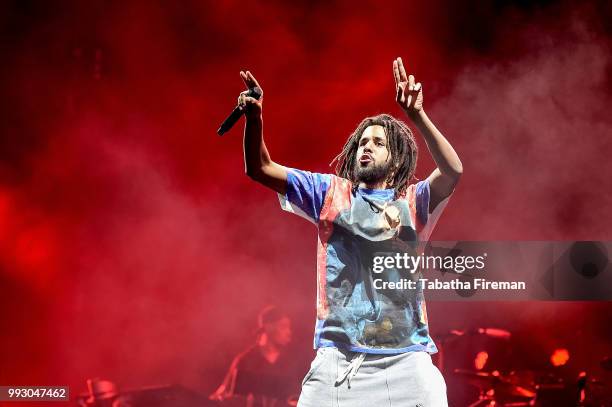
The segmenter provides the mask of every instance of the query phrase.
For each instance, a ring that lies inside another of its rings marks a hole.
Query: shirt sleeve
[[[430,186],[429,181],[426,179],[417,183],[415,189],[415,201],[417,222],[421,227],[417,230],[419,241],[427,241],[429,238],[437,222],[449,200],[450,196],[441,201],[430,213]]]
[[[306,219],[313,223],[318,224],[319,218],[327,192],[331,184],[331,174],[325,174],[313,173],[291,168],[287,168],[287,182],[285,195],[278,194],[281,207],[284,210],[293,213]]]
[[[424,225],[428,222],[429,208],[429,203],[430,191],[429,184],[428,180],[424,180],[417,183],[415,190],[416,198],[415,196],[416,206],[416,214],[421,224]]]

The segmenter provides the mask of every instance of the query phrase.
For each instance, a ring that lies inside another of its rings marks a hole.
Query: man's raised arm
[[[251,97],[246,97],[246,91],[241,93],[238,103],[245,109],[245,113],[246,121],[244,133],[244,148],[245,172],[249,177],[267,187],[283,195],[286,193],[287,173],[286,168],[272,161],[263,139],[263,131],[262,108],[263,97],[258,100]],[[242,70],[239,74],[248,88],[258,87],[261,88],[253,75],[248,71],[244,72]]]
[[[396,85],[396,100],[417,128],[424,138],[428,148],[437,166],[428,178],[430,186],[430,197],[429,212],[432,213],[436,206],[452,193],[463,172],[462,164],[457,154],[450,143],[435,126],[425,113],[423,106],[423,93],[421,83],[415,83],[414,75],[407,75],[400,57],[393,62],[393,68]]]

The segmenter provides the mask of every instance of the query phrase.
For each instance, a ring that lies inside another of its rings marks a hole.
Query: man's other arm
[[[244,150],[245,172],[250,178],[271,189],[283,195],[286,193],[287,175],[287,171],[285,167],[272,161],[264,141],[263,136],[262,99],[258,100],[251,97],[247,97],[244,91],[239,99],[239,103],[245,110],[246,121],[244,133]],[[248,88],[257,87],[261,87],[253,76],[249,71],[243,72],[241,70],[240,75]]]
[[[430,189],[429,213],[432,213],[439,203],[451,195],[463,173],[463,166],[456,152],[448,141],[436,127],[426,114],[423,108],[423,91],[421,83],[415,83],[414,75],[407,75],[401,58],[397,58],[393,63],[393,69],[396,85],[396,100],[422,135],[437,167],[428,178]]]

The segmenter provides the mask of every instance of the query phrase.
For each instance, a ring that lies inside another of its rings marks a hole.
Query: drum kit
[[[556,373],[553,367],[546,369],[503,369],[498,365],[496,369],[487,369],[488,352],[478,352],[474,360],[473,368],[451,368],[446,356],[446,350],[452,348],[455,356],[464,352],[453,339],[464,338],[471,348],[483,338],[503,342],[509,347],[511,332],[494,328],[480,328],[464,331],[453,330],[445,335],[437,335],[438,343],[437,366],[444,375],[448,385],[451,381],[459,382],[462,390],[469,387],[479,394],[472,399],[458,401],[449,393],[449,406],[466,407],[530,407],[612,407],[612,389],[609,382],[605,382],[584,371],[569,379]],[[234,395],[222,400],[214,400],[181,386],[168,386],[145,388],[120,393],[112,382],[95,379],[87,381],[89,392],[80,396],[77,400],[78,405],[84,407],[137,407],[141,406],[154,407],[190,407],[194,406],[239,407],[296,407],[298,395],[294,395],[285,400],[262,397]],[[612,359],[607,356],[600,360],[597,374],[612,376]],[[560,352],[560,362],[566,362],[569,356]],[[505,355],[504,361],[513,360]]]
[[[523,369],[519,370],[505,369],[498,369],[486,371],[483,364],[479,365],[480,354],[474,358],[474,369],[456,368],[450,369],[445,366],[445,349],[452,338],[463,337],[472,339],[476,336],[484,336],[488,335],[493,338],[502,338],[508,340],[511,336],[510,332],[504,330],[487,328],[479,328],[471,331],[451,331],[447,334],[442,336],[439,346],[438,368],[443,372],[447,380],[455,380],[460,383],[462,388],[469,386],[478,390],[478,395],[475,400],[460,404],[470,407],[483,407],[487,406],[512,407],[534,406],[539,407],[612,407],[612,391],[610,384],[590,375],[583,371],[573,378],[561,377],[555,373],[554,365],[547,369]],[[612,360],[606,355],[599,363],[602,374],[612,374]],[[453,405],[452,400],[449,396],[449,405]],[[508,364],[512,363],[507,359]]]

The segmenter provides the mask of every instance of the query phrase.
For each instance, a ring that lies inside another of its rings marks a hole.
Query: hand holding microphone
[[[231,129],[231,128],[237,121],[244,113],[247,117],[257,117],[261,115],[262,111],[263,91],[254,76],[248,71],[244,72],[240,70],[240,75],[248,89],[247,91],[242,92],[238,98],[238,103],[236,107],[221,125],[217,132],[221,136]]]
[[[240,75],[249,90],[241,93],[238,99],[238,105],[246,108],[246,116],[252,115],[256,116],[260,115],[262,111],[263,91],[254,76],[248,71],[245,72],[241,71]]]

